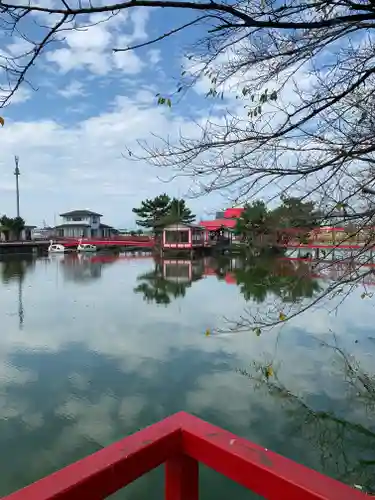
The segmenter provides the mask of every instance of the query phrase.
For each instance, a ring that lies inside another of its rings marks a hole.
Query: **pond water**
[[[272,315],[274,300],[285,301],[285,311],[290,311],[292,300],[310,300],[324,283],[315,278],[292,290],[286,277],[265,279],[265,267],[255,268],[248,275],[241,269],[230,273],[221,262],[166,262],[156,265],[151,258],[55,256],[39,259],[8,258],[0,262],[0,470],[0,496],[5,495],[119,439],[180,410],[185,410],[292,459],[353,485],[358,484],[368,491],[375,489],[375,388],[373,354],[375,346],[374,303],[370,295],[362,299],[363,288],[354,289],[337,311],[322,302],[279,327],[268,330],[221,332],[233,326],[235,321],[251,318],[255,314]],[[232,494],[238,500],[256,497],[216,473],[201,467],[201,499],[227,500]],[[158,469],[114,495],[122,499],[162,498],[163,472]]]

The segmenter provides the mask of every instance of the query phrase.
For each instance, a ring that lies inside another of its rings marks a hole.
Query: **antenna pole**
[[[17,217],[20,217],[20,208],[19,189],[19,180],[20,172],[18,164],[19,166],[19,157],[17,156],[15,156],[15,169],[14,174],[16,177],[16,193],[17,213]]]

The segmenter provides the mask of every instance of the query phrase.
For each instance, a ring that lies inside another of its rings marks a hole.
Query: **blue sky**
[[[139,205],[142,199],[164,193],[182,196],[189,191],[191,181],[185,177],[167,184],[160,181],[157,176],[168,179],[172,173],[141,163],[130,161],[122,156],[128,146],[132,147],[139,140],[150,138],[153,131],[163,136],[177,133],[180,128],[191,135],[196,131],[192,119],[205,119],[212,107],[212,101],[203,98],[201,93],[192,91],[170,109],[156,105],[155,93],[167,94],[175,89],[188,46],[198,33],[196,28],[152,46],[132,52],[114,54],[111,48],[145,41],[187,21],[191,13],[161,10],[133,9],[83,31],[65,31],[65,39],[50,45],[28,76],[36,91],[24,85],[7,108],[2,111],[6,124],[0,132],[0,213],[15,215],[15,201],[14,154],[20,157],[21,214],[29,224],[41,225],[45,221],[48,225],[57,222],[59,213],[78,208],[94,210],[104,214],[103,221],[121,227],[134,227],[134,219],[131,209]],[[223,195],[216,194],[192,200],[188,203],[199,217],[207,217],[216,210],[231,204]],[[3,53],[20,54],[27,43],[19,38],[2,36],[1,43]],[[29,34],[36,35],[35,26],[30,16],[24,28]],[[98,15],[90,20],[94,23],[104,17]]]

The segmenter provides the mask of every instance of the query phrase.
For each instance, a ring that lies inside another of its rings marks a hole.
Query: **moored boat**
[[[64,253],[66,250],[65,246],[59,243],[55,243],[51,240],[50,239],[50,244],[48,248],[48,252],[51,253]]]
[[[80,252],[95,252],[97,251],[97,247],[96,246],[89,243],[82,243],[82,239],[78,241],[80,242],[79,243],[77,247],[77,251]]]

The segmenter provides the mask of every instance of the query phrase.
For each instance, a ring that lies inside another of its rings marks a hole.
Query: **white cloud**
[[[140,58],[132,51],[125,52],[117,52],[113,54],[114,63],[116,68],[121,70],[127,74],[138,74],[141,70],[144,65]]]
[[[105,75],[110,71],[111,66],[108,54],[106,54],[100,51],[80,49],[82,50],[74,49],[62,48],[55,51],[47,53],[46,57],[48,61],[56,63],[59,66],[62,73],[66,73],[74,69],[84,69],[86,66],[88,70],[97,75]]]
[[[156,65],[157,64],[161,61],[161,51],[158,49],[152,49],[148,51],[148,56],[151,63],[152,64]]]
[[[83,96],[85,95],[84,86],[81,82],[74,80],[64,88],[58,91],[58,95],[59,94],[68,99],[71,99],[79,96]]]
[[[73,70],[86,69],[96,75],[107,75],[111,70],[120,69],[122,73],[134,75],[140,72],[143,66],[142,62],[135,52],[113,52],[113,48],[123,48],[135,42],[141,41],[147,38],[146,27],[149,16],[148,9],[136,9],[130,13],[120,12],[113,16],[102,14],[97,14],[90,16],[88,23],[76,29],[64,32],[64,36],[61,40],[62,47],[47,52],[46,59],[58,65],[62,73],[67,73]],[[124,34],[128,29],[132,30],[130,34]]]
[[[168,108],[155,105],[154,93],[144,88],[135,93],[133,97],[119,96],[112,102],[111,109],[69,125],[52,120],[24,121],[13,122],[5,116],[6,126],[0,131],[2,151],[0,161],[2,210],[10,214],[14,208],[14,194],[13,157],[16,153],[20,158],[21,212],[27,213],[28,222],[38,224],[43,220],[54,223],[54,213],[85,205],[104,214],[107,222],[117,225],[127,225],[133,221],[132,209],[145,197],[159,194],[164,191],[183,196],[190,186],[185,179],[167,185],[157,179],[157,175],[169,176],[170,172],[161,171],[142,162],[136,162],[125,155],[127,145],[134,149],[138,140],[150,139],[150,131],[155,130],[162,135],[177,134],[181,127],[189,133],[195,133],[191,123],[176,115]],[[199,213],[200,199],[191,205]]]

